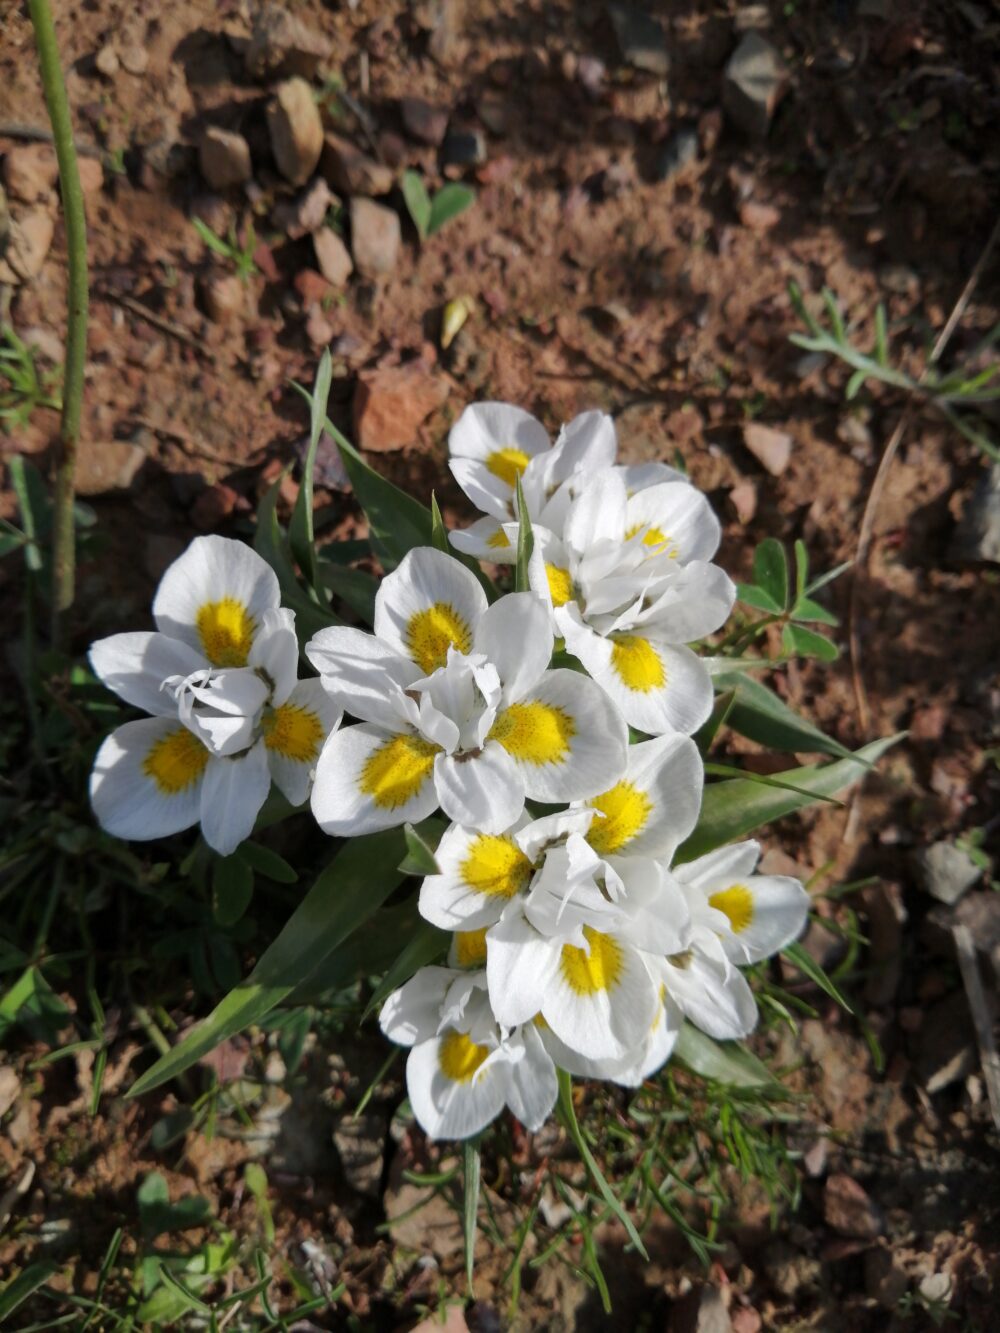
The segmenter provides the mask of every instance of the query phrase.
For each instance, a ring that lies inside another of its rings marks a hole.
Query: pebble
[[[442,161],[445,166],[462,167],[478,166],[484,163],[487,157],[485,138],[479,130],[450,130],[445,137],[442,149]]]
[[[691,127],[682,127],[673,133],[657,155],[653,173],[656,180],[665,181],[683,172],[685,168],[697,160],[699,147],[698,132]]]
[[[117,491],[128,491],[146,458],[145,452],[139,445],[119,440],[103,442],[83,439],[79,446],[75,479],[75,489],[78,496],[93,497]]]
[[[274,226],[291,240],[298,240],[315,231],[323,225],[330,207],[339,202],[322,177],[316,177],[306,191],[292,200],[281,200],[272,208],[271,219]]]
[[[654,18],[642,10],[629,5],[615,4],[607,6],[622,58],[629,64],[636,68],[665,78],[669,72],[669,57],[663,28]]]
[[[758,495],[756,485],[750,480],[742,480],[731,488],[730,497],[740,523],[746,525],[752,522],[757,510],[758,502]]]
[[[311,269],[302,269],[297,272],[293,280],[293,285],[300,299],[303,308],[307,309],[320,303],[331,291],[331,287],[328,281],[319,273]]]
[[[201,288],[207,314],[214,323],[226,325],[247,314],[249,305],[248,289],[236,274],[214,274],[202,280]]]
[[[788,72],[778,51],[756,31],[750,31],[743,37],[726,66],[723,79],[722,103],[734,125],[752,137],[761,138],[766,137],[775,109],[789,86]]]
[[[967,854],[950,841],[939,841],[914,854],[915,867],[921,887],[932,897],[947,905],[953,905],[981,879],[983,871]]]
[[[764,232],[772,229],[781,221],[781,211],[773,205],[751,200],[746,200],[740,205],[739,214],[741,223],[750,230],[758,232]]]
[[[763,1254],[765,1272],[778,1294],[785,1298],[792,1299],[817,1292],[822,1284],[822,1266],[820,1261],[796,1249],[785,1241],[777,1240],[767,1246]]]
[[[216,483],[203,490],[191,507],[190,516],[193,525],[201,532],[211,532],[232,515],[240,498],[238,493],[231,487],[223,483]]]
[[[400,109],[404,130],[412,138],[435,147],[440,146],[446,134],[450,112],[448,108],[433,104],[420,97],[403,97],[400,102]]]
[[[100,48],[95,57],[95,66],[99,73],[108,78],[112,78],[118,71],[120,67],[119,57],[115,48],[110,42]]]
[[[841,1235],[861,1239],[874,1239],[884,1231],[884,1223],[879,1209],[861,1185],[851,1177],[842,1173],[829,1176],[824,1189],[824,1218],[828,1226]]]
[[[333,44],[322,34],[310,27],[300,18],[278,4],[265,4],[258,10],[250,40],[244,54],[245,66],[251,77],[263,80],[280,76],[296,75],[306,79],[313,78],[322,63],[333,55]]]
[[[694,1287],[672,1305],[668,1327],[670,1333],[731,1333],[732,1325],[728,1311],[718,1288],[707,1283]]]
[[[340,236],[329,227],[322,227],[313,234],[313,244],[319,269],[323,277],[335,287],[343,287],[353,271],[354,266],[349,250]]]
[[[13,1104],[19,1094],[21,1085],[19,1077],[11,1065],[0,1066],[0,1117],[6,1114]]]
[[[792,438],[788,434],[755,422],[750,422],[743,426],[744,445],[771,475],[780,476],[786,469],[791,458]]]
[[[243,135],[215,126],[209,126],[204,132],[199,143],[199,162],[202,175],[213,190],[224,190],[249,180],[252,175],[252,164],[249,145]]]
[[[149,64],[149,54],[146,48],[140,43],[136,42],[125,46],[120,53],[120,64],[126,71],[134,76],[139,77],[145,73]]]
[[[54,220],[44,208],[35,208],[27,211],[18,218],[11,221],[4,257],[16,276],[21,279],[27,281],[37,276],[43,266],[51,245],[54,233]]]
[[[49,197],[58,179],[58,166],[54,149],[49,144],[29,144],[15,147],[8,151],[3,161],[3,178],[8,194],[13,198],[25,203],[32,203]]]
[[[319,162],[324,144],[322,121],[309,84],[302,77],[294,77],[277,86],[274,99],[268,106],[267,119],[273,153],[280,173],[293,184],[301,185],[311,177]]]
[[[961,521],[956,528],[948,553],[953,559],[979,561],[1000,564],[1000,463],[994,462],[984,470],[967,504]]]
[[[396,264],[401,243],[401,228],[399,216],[393,210],[378,204],[367,198],[352,198],[350,204],[351,248],[355,264],[363,277],[378,278],[392,271]]]
[[[96,193],[103,188],[104,180],[104,174],[101,162],[95,158],[80,156],[78,160],[78,165],[81,188],[85,196]]]
[[[394,177],[391,169],[363,152],[348,140],[332,133],[327,133],[323,144],[320,168],[323,176],[334,188],[348,195],[380,196],[388,193],[393,187]]]
[[[447,398],[448,388],[444,380],[431,375],[420,361],[399,366],[378,369],[358,377],[352,404],[354,436],[361,448],[378,452],[392,451],[414,443],[417,439],[419,425]]]

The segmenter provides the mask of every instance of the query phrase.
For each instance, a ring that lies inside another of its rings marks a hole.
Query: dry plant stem
[[[966,925],[956,924],[952,928],[960,968],[977,1036],[983,1074],[994,1124],[1000,1131],[1000,1059],[993,1033],[993,1011],[983,985],[978,958],[971,932]]]
[[[68,265],[68,314],[62,412],[56,470],[53,535],[52,641],[59,642],[62,615],[73,604],[75,581],[74,483],[84,383],[88,303],[85,213],[71,119],[54,26],[48,0],[29,0],[29,12],[36,38],[41,76],[57,157],[66,230]]]

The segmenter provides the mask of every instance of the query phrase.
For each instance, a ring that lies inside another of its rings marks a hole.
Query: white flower
[[[318,632],[305,651],[339,705],[362,722],[331,735],[320,758],[311,806],[320,826],[330,834],[353,835],[424,818],[439,806],[456,822],[490,832],[507,828],[522,812],[525,796],[549,803],[586,799],[624,771],[628,741],[623,720],[606,695],[585,676],[569,670],[547,670],[554,642],[546,609],[532,593],[509,594],[489,607],[478,580],[456,560],[432,548],[416,548],[383,580],[376,597],[374,635],[340,626]]]
[[[692,733],[709,717],[713,699],[712,681],[704,663],[683,645],[711,633],[726,620],[735,599],[735,587],[723,571],[709,562],[719,542],[720,527],[704,496],[687,483],[666,482],[629,495],[625,480],[612,468],[593,474],[569,507],[561,536],[536,527],[529,573],[531,585],[551,606],[555,630],[619,707],[629,724],[649,734]]]
[[[510,1032],[498,1026],[489,1004],[484,973],[432,966],[424,968],[388,998],[380,1014],[381,1030],[393,1041],[412,1048],[406,1064],[407,1090],[416,1119],[431,1138],[467,1138],[479,1132],[507,1105],[529,1131],[539,1129],[555,1104],[558,1089],[555,1069],[533,1024]]]
[[[162,837],[201,823],[206,842],[222,855],[229,855],[250,833],[273,779],[293,805],[305,801],[323,740],[340,718],[319,681],[296,681],[298,655],[292,612],[278,608],[279,590],[273,570],[245,544],[216,536],[196,539],[164,575],[153,604],[158,631],[116,634],[92,645],[90,659],[98,677],[127,702],[154,716],[118,727],[100,747],[91,776],[91,802],[101,826],[117,836],[138,841]]]
[[[471,502],[487,516],[449,537],[458,551],[497,563],[512,563],[516,556],[516,529],[514,540],[504,525],[516,520],[514,501],[517,478],[521,479],[526,508],[533,523],[559,534],[577,483],[592,470],[613,466],[618,448],[612,418],[598,411],[583,412],[563,427],[553,447],[542,424],[524,410],[505,403],[489,402],[467,406],[449,435],[450,468]],[[630,492],[667,480],[681,480],[681,474],[661,463],[652,463],[633,467],[616,467]]]

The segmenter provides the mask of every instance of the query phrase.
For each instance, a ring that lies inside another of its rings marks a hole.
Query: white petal
[[[622,919],[617,931],[637,948],[656,954],[676,954],[686,947],[690,938],[691,916],[682,888],[659,863],[642,856],[611,857],[607,863],[619,876],[624,887]]]
[[[446,1076],[441,1067],[441,1049],[449,1034],[415,1045],[408,1056],[406,1067],[407,1089],[414,1116],[431,1139],[463,1139],[475,1135],[494,1119],[504,1107],[505,1080],[500,1066],[495,1063],[467,1081],[456,1081]]]
[[[202,832],[206,842],[221,855],[228,856],[252,833],[255,820],[270,790],[270,778],[265,747],[261,739],[244,755],[233,758],[213,758],[206,769],[201,796],[201,818]]]
[[[652,1024],[657,1002],[654,984],[638,953],[614,937],[597,937],[590,935],[591,957],[595,948],[607,949],[614,963],[596,971],[595,977],[603,977],[604,984],[590,988],[580,986],[580,968],[574,966],[573,946],[563,946],[557,966],[545,990],[542,1014],[555,1034],[571,1048],[597,1059],[625,1057],[638,1048]]]
[[[323,831],[334,836],[353,836],[427,818],[437,807],[438,800],[433,779],[434,748],[418,736],[390,733],[366,723],[339,729],[328,738],[319,757],[311,800],[313,814]]]
[[[681,472],[661,462],[653,462],[643,464],[619,465],[615,470],[622,477],[629,497],[640,491],[652,486],[666,482],[688,482],[687,477]]]
[[[506,1101],[515,1117],[532,1133],[540,1129],[554,1107],[558,1094],[558,1084],[555,1067],[534,1026],[529,1024],[524,1026],[508,1044],[512,1046],[518,1043],[524,1047],[521,1059],[511,1059],[501,1066],[501,1072],[506,1075]]]
[[[469,404],[449,433],[449,453],[452,458],[468,457],[485,462],[498,450],[514,448],[532,457],[551,448],[548,433],[538,420],[519,407],[498,401]]]
[[[184,553],[165,572],[155,595],[152,611],[158,628],[198,649],[216,666],[244,666],[250,644],[265,612],[276,609],[280,602],[280,590],[277,578],[270,566],[245,543],[213,535],[196,538]],[[231,657],[220,661],[218,653],[213,653],[198,626],[199,616],[206,608],[232,602],[234,615],[239,610],[246,618],[242,628],[249,632],[248,640],[242,632],[233,637]]]
[[[732,935],[722,935],[720,939],[727,956],[736,964],[750,964],[771,956],[796,939],[804,929],[810,906],[810,897],[800,882],[792,877],[778,876],[754,876],[740,882],[715,889],[710,896],[710,904],[721,911],[734,900],[730,897],[713,898],[719,893],[731,895],[735,889],[739,896],[731,920]],[[744,895],[749,902],[750,912],[749,921],[744,925],[747,904]]]
[[[655,589],[644,608],[622,623],[622,627],[641,626],[666,642],[675,643],[688,643],[704,638],[722,626],[729,617],[736,598],[735,586],[726,574],[717,566],[698,561],[677,569],[674,574]]]
[[[177,704],[173,696],[162,688],[164,681],[171,676],[185,677],[208,666],[207,659],[188,644],[176,638],[158,632],[135,632],[114,635],[95,642],[91,647],[89,655],[94,671],[104,684],[126,702],[154,716],[177,717]]]
[[[643,1045],[624,1057],[599,1059],[589,1057],[586,1053],[574,1050],[561,1040],[548,1026],[540,1026],[540,1038],[546,1050],[557,1067],[578,1078],[626,1083],[621,1074],[631,1070],[645,1054],[647,1048]],[[635,1086],[630,1079],[625,1086]]]
[[[519,768],[502,747],[489,741],[479,755],[439,755],[435,764],[434,777],[438,800],[444,813],[455,822],[490,833],[499,833],[510,827],[522,813],[524,806],[524,782]]]
[[[534,868],[515,841],[515,833],[525,821],[521,819],[504,834],[494,835],[452,824],[442,837],[435,852],[439,873],[425,877],[420,890],[419,909],[425,919],[446,930],[467,931],[495,924],[511,897],[527,888]]]
[[[380,1011],[379,1020],[381,1030],[388,1039],[400,1045],[410,1046],[435,1036],[439,1027],[441,1007],[450,986],[460,974],[454,969],[430,965],[420,968],[409,981],[390,995]]]
[[[297,683],[283,705],[268,718],[264,739],[271,776],[281,792],[293,806],[302,805],[308,797],[325,739],[340,725],[342,714],[320,680],[313,678]]]
[[[648,633],[623,635],[613,640],[597,634],[582,623],[574,608],[567,608],[568,613],[556,612],[557,621],[566,641],[567,649],[577,657],[618,707],[629,725],[650,735],[678,732],[690,735],[706,721],[711,711],[714,696],[711,677],[700,660],[689,648],[661,643]]]
[[[577,552],[583,552],[600,540],[622,542],[625,533],[627,502],[624,482],[612,469],[608,468],[595,473],[587,482],[572,505],[565,521],[563,539],[567,546]]]
[[[519,904],[515,903],[506,908],[501,920],[487,932],[487,976],[490,1001],[497,1021],[504,1026],[513,1027],[531,1020],[542,1008],[547,988],[555,974],[559,955],[558,948],[539,935],[525,918]]]
[[[415,662],[425,676],[446,664],[448,647],[453,647],[467,655],[472,649],[476,627],[487,607],[486,595],[476,577],[455,558],[429,547],[419,547],[409,551],[395,571],[383,579],[376,597],[374,623],[375,633],[391,650]]]
[[[694,829],[700,810],[704,777],[703,764],[696,745],[688,736],[668,735],[629,746],[627,769],[620,781],[587,803],[601,813],[590,826],[588,840],[601,855],[616,854],[670,858],[674,850]]]
[[[550,662],[553,648],[553,638],[548,611],[542,599],[532,592],[506,594],[488,608],[477,626],[474,639],[475,652],[483,653],[498,671],[503,688],[503,702],[515,701],[539,681]]]
[[[674,876],[684,884],[707,889],[707,885],[744,880],[753,873],[760,855],[760,845],[754,839],[718,848],[697,859],[673,867]]]
[[[248,659],[248,666],[265,672],[272,685],[270,703],[277,708],[286,701],[296,683],[299,654],[294,612],[284,607],[264,613]]]
[[[421,671],[415,664],[382,643],[373,634],[350,627],[332,627],[321,630],[306,644],[305,655],[320,674],[336,702],[353,716],[376,725],[389,726],[400,722],[399,695],[421,677]]]
[[[710,942],[701,938],[695,947],[682,956],[683,965],[679,966],[669,961],[663,973],[668,994],[694,1024],[709,1035],[720,1040],[738,1039],[749,1034],[757,1023],[757,1005],[744,975],[729,963],[718,940],[712,937]]]
[[[449,467],[457,483],[473,505],[485,514],[502,523],[512,518],[513,488],[491,472],[485,463],[469,458],[450,459]]]
[[[516,841],[531,862],[536,863],[547,844],[555,844],[565,841],[569,834],[577,833],[585,836],[592,825],[594,815],[588,808],[579,808],[548,815],[522,825],[515,834]]]
[[[533,534],[533,546],[528,569],[529,584],[533,593],[539,596],[549,608],[561,606],[574,599],[572,568],[572,556],[558,536],[547,528],[535,527]]]
[[[499,564],[510,564],[516,560],[516,546],[507,535],[501,522],[495,517],[488,516],[478,520],[465,529],[452,530],[449,534],[449,541],[456,550],[479,560],[490,561]],[[509,517],[505,509],[504,518]]]
[[[193,826],[199,819],[201,788],[210,753],[177,719],[151,718],[126,723],[107,737],[98,751],[90,779],[90,800],[100,826],[117,837],[132,840],[146,840],[167,836]]]
[[[491,736],[500,742],[519,766],[528,798],[548,802],[564,802],[593,796],[624,773],[627,755],[627,732],[622,715],[599,686],[580,673],[565,669],[547,671],[539,683],[517,702],[499,710]]]
[[[721,527],[705,495],[687,482],[672,482],[645,488],[633,495],[628,501],[626,521],[627,530],[648,528],[663,536],[670,555],[686,564],[693,560],[710,560],[718,547],[721,534]]]

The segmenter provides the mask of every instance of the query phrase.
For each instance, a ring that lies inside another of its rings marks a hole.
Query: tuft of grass
[[[258,275],[259,269],[253,258],[257,245],[256,233],[252,222],[248,222],[240,241],[235,226],[231,225],[226,239],[219,236],[198,216],[192,220],[195,229],[209,250],[232,264],[239,279],[245,284]]]
[[[60,390],[61,367],[44,368],[39,365],[37,350],[22,340],[12,327],[6,326],[0,328],[0,429],[6,433],[15,428],[24,429],[38,408],[60,410],[62,405]]]

